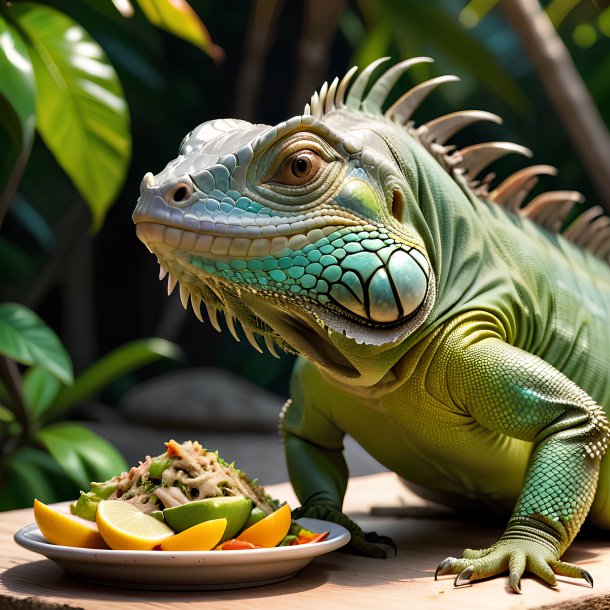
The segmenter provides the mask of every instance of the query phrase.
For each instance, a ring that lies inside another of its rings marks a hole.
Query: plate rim
[[[339,524],[325,520],[303,517],[295,521],[308,529],[322,531],[329,530],[330,534],[326,540],[310,544],[259,549],[235,550],[224,553],[215,550],[203,551],[158,551],[96,549],[58,545],[45,541],[34,540],[28,536],[36,532],[44,538],[37,524],[32,523],[21,528],[13,536],[15,542],[22,547],[56,561],[84,561],[88,563],[98,563],[104,565],[127,565],[137,563],[141,565],[167,565],[171,562],[175,565],[197,565],[201,566],[240,565],[251,563],[263,563],[294,559],[313,558],[333,551],[347,544],[351,538],[350,532]]]

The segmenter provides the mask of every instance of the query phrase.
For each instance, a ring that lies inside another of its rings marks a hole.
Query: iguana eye
[[[301,186],[311,181],[317,174],[324,162],[322,158],[316,153],[310,150],[301,151],[288,157],[280,166],[271,180],[273,182],[290,186]]]

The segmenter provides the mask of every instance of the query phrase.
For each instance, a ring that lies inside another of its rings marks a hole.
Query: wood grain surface
[[[464,547],[485,547],[501,534],[502,524],[478,524],[431,508],[408,491],[394,475],[387,473],[351,479],[345,508],[363,527],[393,537],[398,546],[398,555],[381,560],[358,557],[338,552],[317,558],[295,577],[282,583],[231,591],[170,592],[123,589],[81,582],[67,575],[51,561],[18,546],[13,540],[14,532],[33,521],[31,509],[0,513],[0,610],[72,609],[137,610],[163,609],[172,610],[203,607],[232,610],[253,609],[304,609],[320,608],[335,610],[368,608],[428,610],[459,607],[474,610],[524,610],[536,608],[560,608],[564,610],[595,610],[610,607],[610,541],[586,535],[578,540],[564,557],[590,570],[596,583],[593,589],[583,582],[560,577],[557,587],[549,587],[534,577],[525,577],[522,583],[523,595],[517,595],[510,590],[505,576],[454,589],[452,577],[446,576],[435,582],[433,576],[437,564],[448,555],[459,555]],[[267,487],[271,494],[296,506],[296,501],[289,484],[281,484]]]

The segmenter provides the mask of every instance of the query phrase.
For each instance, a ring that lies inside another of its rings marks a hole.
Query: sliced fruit
[[[163,511],[165,522],[177,532],[181,532],[202,522],[222,518],[227,519],[227,526],[221,541],[231,538],[243,527],[252,509],[252,500],[244,496],[222,496],[193,501],[176,507],[168,508]]]
[[[98,531],[96,524],[52,508],[35,499],[34,504],[34,514],[36,522],[43,536],[51,543],[64,546],[88,548],[108,548]]]
[[[220,541],[225,531],[228,521],[224,518],[202,522],[162,541],[160,547],[162,551],[205,551],[213,549]]]
[[[289,507],[286,503],[276,511],[256,523],[239,534],[236,538],[238,540],[267,548],[276,546],[281,542],[288,532],[291,524],[291,512]]]
[[[133,505],[121,500],[107,500],[100,502],[96,515],[96,521],[100,534],[110,548],[117,550],[150,550],[175,533],[169,526],[155,518],[139,510]]]

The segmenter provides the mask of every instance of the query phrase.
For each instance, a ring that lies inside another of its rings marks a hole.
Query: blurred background
[[[51,0],[0,2],[0,304],[0,509],[29,505],[33,496],[49,501],[71,498],[91,480],[103,480],[148,452],[161,453],[170,432],[190,430],[193,419],[219,443],[233,434],[234,446],[244,446],[246,431],[274,437],[277,413],[287,395],[292,356],[276,359],[199,322],[158,280],[158,264],[136,237],[131,219],[143,174],[159,172],[176,154],[183,136],[199,123],[222,116],[273,124],[300,112],[314,90],[355,64],[362,67],[382,55],[396,61],[416,55],[431,55],[436,63],[416,66],[402,79],[396,93],[427,78],[449,73],[462,79],[435,90],[415,116],[417,123],[458,109],[483,109],[502,115],[504,124],[472,126],[455,143],[506,139],[532,148],[535,162],[556,165],[560,174],[543,182],[546,189],[579,189],[589,202],[609,206],[610,197],[603,187],[610,174],[607,126],[610,122],[610,2],[606,0],[373,0],[230,0]],[[276,441],[270,454],[262,443],[243,459],[275,461],[280,441]],[[528,163],[508,156],[493,167],[501,177]],[[157,450],[145,444],[144,427],[151,433]],[[192,403],[198,393],[205,404]]]

